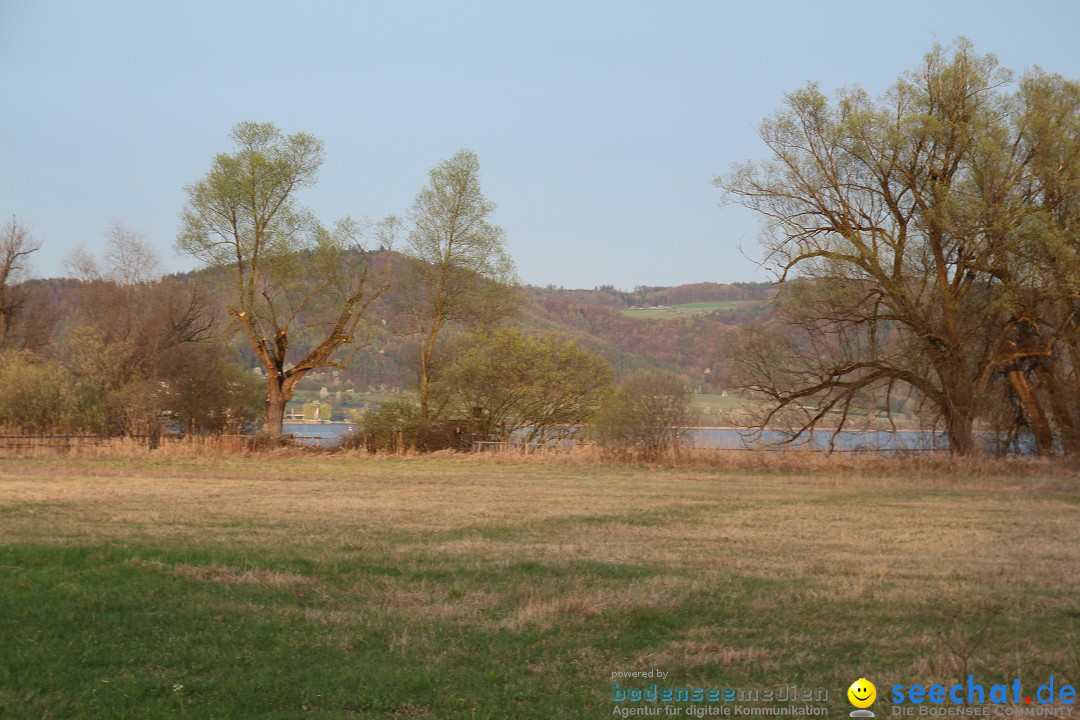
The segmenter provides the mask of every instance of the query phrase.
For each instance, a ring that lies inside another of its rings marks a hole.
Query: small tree
[[[262,413],[265,393],[265,380],[230,360],[230,350],[219,342],[209,341],[196,344],[188,344],[169,354],[159,369],[158,376],[167,389],[167,396],[164,407],[173,423],[178,429],[187,434],[247,433]]]
[[[273,439],[281,438],[284,411],[298,383],[308,371],[321,367],[345,368],[357,350],[356,333],[368,307],[388,286],[368,289],[366,253],[357,224],[346,218],[329,232],[295,201],[296,190],[314,184],[323,159],[323,144],[316,138],[303,132],[283,137],[275,125],[246,122],[237,124],[231,133],[238,150],[215,156],[210,172],[201,180],[186,187],[188,201],[176,247],[200,260],[208,267],[229,270],[231,293],[228,310],[267,373],[265,431]],[[301,335],[314,338],[306,352],[294,357],[289,353],[290,341]]]
[[[602,447],[617,454],[636,457],[643,460],[656,460],[675,450],[684,443],[690,419],[690,393],[684,380],[673,373],[658,371],[644,371],[629,377],[602,401],[594,426],[595,435]]]
[[[363,447],[372,453],[381,452],[399,453],[417,447],[423,440],[418,404],[410,398],[393,400],[383,403],[376,409],[365,414],[362,419],[362,428],[342,440],[342,447],[352,449]]]
[[[414,225],[408,239],[407,252],[413,261],[414,290],[409,301],[414,333],[419,337],[419,399],[421,420],[427,423],[440,413],[431,406],[432,384],[445,364],[440,362],[439,340],[447,325],[456,321],[482,327],[488,326],[512,313],[515,307],[513,294],[507,286],[516,281],[513,263],[506,251],[503,230],[487,220],[496,207],[481,194],[479,182],[479,161],[474,152],[462,150],[430,170],[428,185],[417,196],[408,215]]]
[[[526,336],[512,330],[503,330],[486,337],[472,337],[467,342],[471,347],[448,372],[446,391],[450,394],[448,407],[479,436],[486,439],[506,441],[519,432],[526,444],[558,441],[578,433],[595,411],[602,393],[611,386],[611,369],[605,361],[581,349],[575,344],[550,336]]]

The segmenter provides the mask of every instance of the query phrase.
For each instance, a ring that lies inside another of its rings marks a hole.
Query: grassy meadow
[[[626,316],[641,319],[677,319],[709,314],[709,313],[722,310],[733,310],[748,303],[744,301],[704,301],[699,302],[652,308],[629,308],[620,311]]]
[[[982,682],[1080,682],[1080,480],[1032,464],[1032,472],[948,472],[882,461],[840,468],[821,461],[804,470],[622,467],[468,459],[353,459],[329,456],[186,459],[148,456],[123,458],[0,458],[0,718],[611,718],[613,672],[659,669],[670,686],[827,688],[834,716],[851,711],[843,692],[860,675],[877,682],[879,698],[892,683],[951,682],[971,672]]]

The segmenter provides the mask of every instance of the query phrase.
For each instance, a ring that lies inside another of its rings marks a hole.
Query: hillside
[[[683,374],[691,384],[705,392],[720,389],[724,376],[722,357],[725,338],[731,327],[764,319],[774,286],[762,283],[732,284],[698,283],[672,287],[639,287],[629,292],[606,286],[589,289],[524,286],[519,291],[520,307],[515,321],[525,331],[557,334],[608,360],[618,377],[642,368],[664,368]],[[392,250],[373,254],[371,284],[389,283],[392,287],[368,310],[368,346],[357,353],[348,371],[325,370],[310,373],[301,384],[296,400],[312,400],[322,395],[341,408],[362,406],[413,386],[416,343],[410,332],[406,259]],[[41,307],[37,316],[56,318],[47,332],[63,338],[78,321],[77,309],[82,282],[68,278],[32,281],[41,292],[34,294]],[[223,310],[228,300],[227,275],[205,271],[170,276],[184,284],[197,284],[217,318],[218,333],[229,335]],[[238,336],[230,342],[239,362],[250,369],[258,365],[253,353]],[[298,334],[291,345],[299,356],[312,341]]]
[[[574,291],[526,288],[527,301],[522,308],[521,321],[525,327],[561,334],[608,359],[619,375],[641,367],[659,367],[683,373],[695,384],[707,382],[705,370],[716,365],[726,333],[733,326],[762,319],[768,308],[765,298],[771,290],[769,285],[742,286],[701,284],[697,285],[653,289],[655,301],[661,292],[678,299],[698,297],[710,298],[685,305],[663,306],[653,305],[655,315],[620,304],[618,291]],[[746,299],[729,300],[732,294]]]
[[[618,375],[649,367],[669,369],[684,374],[694,385],[720,384],[712,381],[727,332],[734,326],[763,320],[775,287],[765,283],[732,284],[701,283],[671,287],[640,287],[631,292],[603,286],[591,290],[522,286],[517,321],[522,330],[557,334],[608,360]],[[411,334],[407,304],[409,291],[403,257],[395,252],[381,252],[375,261],[375,275],[393,286],[371,309],[372,344],[369,351],[359,353],[347,376],[356,386],[386,390],[409,387],[413,381],[410,368],[416,348]]]

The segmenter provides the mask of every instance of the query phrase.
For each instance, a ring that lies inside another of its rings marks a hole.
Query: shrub
[[[0,355],[0,425],[7,430],[30,434],[93,432],[100,430],[104,417],[101,398],[87,388],[77,385],[73,377],[58,363],[40,358],[28,352],[16,352]]]
[[[651,461],[678,450],[684,443],[690,416],[690,393],[683,379],[671,373],[658,371],[645,371],[629,377],[603,399],[593,425],[592,434],[603,449],[610,454],[622,457]]]
[[[451,421],[430,421],[425,424],[420,415],[419,405],[412,398],[388,401],[363,416],[360,429],[342,438],[340,446],[345,449],[356,449],[363,448],[373,453],[380,452],[402,453],[408,451],[430,452],[447,449],[466,450],[465,424]]]

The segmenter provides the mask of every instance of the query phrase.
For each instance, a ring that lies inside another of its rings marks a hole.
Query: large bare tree
[[[1031,143],[1033,128],[1046,117],[1025,95],[1007,92],[1011,74],[961,40],[950,50],[937,46],[917,69],[906,74],[878,101],[859,89],[840,91],[832,102],[813,85],[787,96],[785,108],[763,122],[759,132],[771,155],[765,162],[740,166],[716,181],[730,199],[763,214],[765,262],[788,287],[779,312],[789,331],[782,338],[750,337],[741,358],[750,375],[746,386],[769,400],[761,426],[783,419],[803,432],[836,415],[842,428],[854,408],[890,410],[893,394],[912,392],[937,412],[954,453],[967,454],[975,448],[973,430],[981,398],[1002,377],[1043,449],[1053,443],[1043,413],[1030,390],[1028,365],[1054,352],[1037,331],[1044,323],[1031,315],[1050,281],[1039,274],[1033,248],[1045,248],[1051,236],[1039,230],[1050,210],[1032,183],[1038,155]],[[1054,168],[1076,183],[1075,154],[1070,165]],[[1066,117],[1075,139],[1075,106]],[[1061,285],[1075,293],[1076,274]]]
[[[368,271],[359,225],[347,218],[330,230],[322,226],[297,203],[296,191],[314,184],[324,157],[322,141],[304,132],[284,136],[275,125],[245,122],[235,125],[231,134],[237,150],[215,156],[207,176],[186,188],[188,196],[177,247],[212,268],[223,269],[231,276],[229,310],[267,374],[265,432],[273,439],[281,438],[284,410],[302,376],[318,367],[345,368],[361,345],[356,343],[358,329],[368,307],[387,287],[369,288]],[[304,352],[290,354],[290,343],[302,333],[308,340]]]

